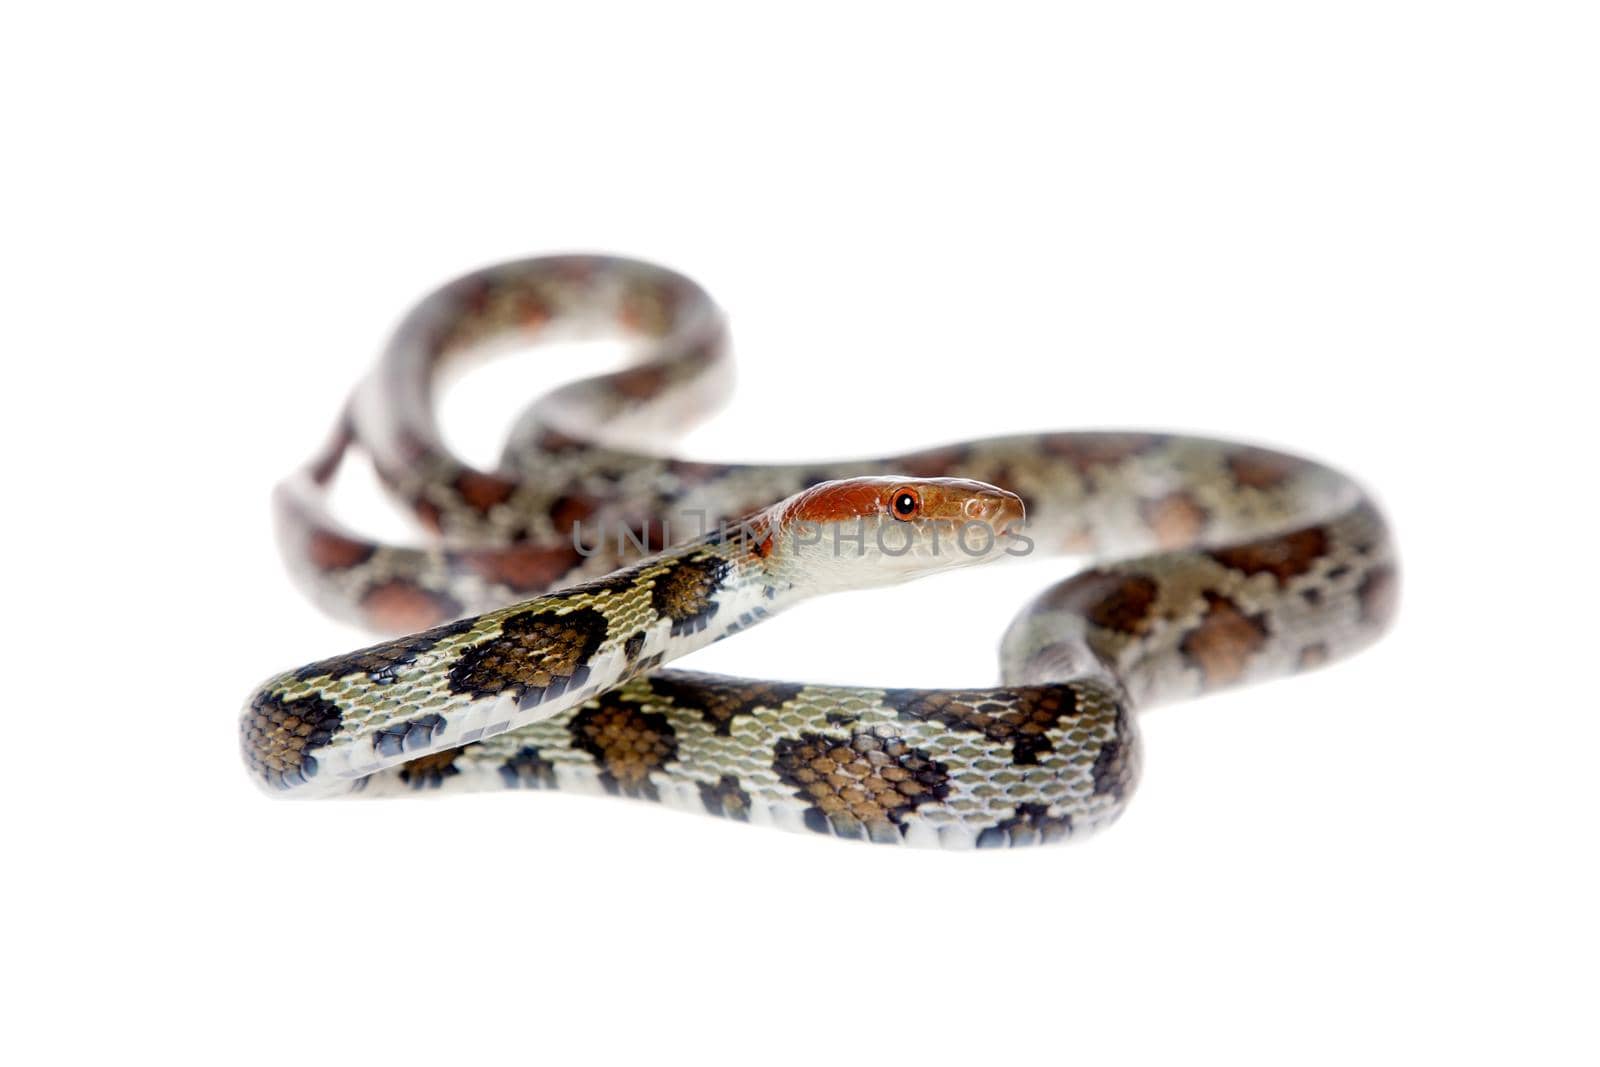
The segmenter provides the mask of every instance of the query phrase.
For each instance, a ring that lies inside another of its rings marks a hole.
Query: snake
[[[248,697],[239,722],[244,765],[271,796],[402,795],[557,789],[624,796],[747,823],[870,842],[954,849],[1032,845],[1078,839],[1112,823],[1125,809],[1141,773],[1138,710],[1318,667],[1366,647],[1388,628],[1398,606],[1399,566],[1389,527],[1370,493],[1326,464],[1259,445],[1171,433],[1121,430],[1014,434],[859,460],[777,464],[713,463],[674,456],[671,441],[728,399],[732,365],[726,316],[701,286],[666,267],[610,255],[552,255],[497,264],[450,281],[416,304],[350,397],[329,440],[272,494],[278,542],[294,579],[323,610],[372,630],[381,642],[273,675]],[[1021,609],[999,639],[999,685],[961,689],[870,687],[720,676],[666,667],[669,662],[832,591],[884,586],[1039,553],[1073,560],[1076,568]],[[445,380],[482,359],[514,350],[561,353],[593,337],[621,342],[629,356],[623,368],[574,380],[537,399],[513,423],[494,467],[468,464],[444,440],[434,402]],[[358,455],[413,519],[417,535],[404,545],[366,536],[337,518],[332,497],[339,470]]]

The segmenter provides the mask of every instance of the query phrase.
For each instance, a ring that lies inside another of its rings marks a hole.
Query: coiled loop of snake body
[[[407,635],[276,676],[252,694],[240,722],[244,755],[255,777],[277,795],[554,788],[606,791],[756,823],[884,842],[960,847],[1060,841],[1106,825],[1122,811],[1139,774],[1135,708],[1318,666],[1373,641],[1393,614],[1398,572],[1384,520],[1365,493],[1344,475],[1304,459],[1247,445],[1157,433],[1070,433],[1001,437],[865,461],[761,466],[689,462],[658,453],[663,428],[683,426],[723,396],[728,353],[722,313],[694,283],[660,267],[611,257],[563,256],[508,263],[471,274],[434,292],[403,322],[376,371],[359,387],[329,447],[276,491],[280,541],[296,575],[323,606],[380,630]],[[661,664],[754,624],[802,597],[1003,557],[1018,537],[1023,504],[1034,549],[1090,557],[1091,565],[1043,594],[1017,617],[1001,640],[1001,686],[966,690],[865,688],[723,677],[661,669]],[[641,358],[625,370],[572,383],[541,399],[515,427],[498,470],[475,470],[444,446],[431,399],[441,369],[500,342],[562,339],[600,332],[634,338]],[[345,454],[359,448],[429,536],[418,548],[379,544],[344,527],[327,510],[326,491]],[[928,552],[925,545],[973,524],[990,536],[985,552]],[[847,522],[870,548],[846,559],[818,535]],[[572,527],[630,534],[584,546]],[[663,530],[713,529],[684,544],[663,544]],[[918,546],[898,555],[885,548],[888,532]]]

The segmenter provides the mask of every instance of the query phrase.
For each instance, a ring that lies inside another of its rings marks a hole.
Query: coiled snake
[[[1392,616],[1398,583],[1394,555],[1382,515],[1350,479],[1302,458],[1228,442],[1153,433],[1072,433],[1003,437],[859,462],[764,466],[694,463],[661,455],[659,441],[722,398],[728,361],[724,317],[693,282],[657,266],[610,257],[562,256],[507,263],[453,281],[424,300],[402,324],[374,373],[357,389],[329,447],[275,492],[280,541],[296,575],[324,607],[401,637],[275,676],[253,693],[240,720],[244,756],[252,775],[278,796],[548,787],[611,792],[746,821],[884,842],[956,847],[1046,843],[1093,831],[1121,813],[1138,776],[1140,746],[1132,709],[1317,666],[1372,642]],[[993,560],[1030,549],[1091,557],[1096,563],[1044,593],[1016,618],[1001,640],[1001,687],[969,690],[860,688],[732,678],[659,669],[663,663],[752,625],[803,597]],[[502,343],[596,335],[631,337],[640,357],[625,370],[572,383],[539,400],[514,428],[499,469],[474,470],[443,445],[431,399],[441,370]],[[343,457],[358,446],[431,536],[425,548],[382,545],[342,527],[328,512],[326,492]]]

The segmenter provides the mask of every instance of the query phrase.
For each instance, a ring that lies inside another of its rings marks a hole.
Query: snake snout
[[[1023,523],[1025,516],[1025,507],[1020,497],[1005,490],[994,489],[971,497],[963,504],[963,512],[968,519],[989,524],[998,534],[1005,535],[1015,532]]]

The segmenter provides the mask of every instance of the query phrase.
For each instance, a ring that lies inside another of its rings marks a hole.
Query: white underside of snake
[[[330,447],[276,493],[280,540],[297,576],[325,607],[402,637],[272,677],[251,696],[240,724],[246,763],[274,795],[384,794],[518,788],[600,790],[755,823],[877,841],[951,847],[1030,844],[1080,836],[1116,819],[1132,793],[1141,761],[1134,709],[1317,666],[1375,640],[1394,612],[1398,571],[1383,518],[1358,485],[1322,464],[1246,445],[1153,433],[1065,433],[992,439],[859,462],[774,466],[713,465],[676,460],[659,451],[666,433],[685,427],[725,392],[726,338],[722,314],[694,283],[656,266],[611,257],[540,258],[488,268],[443,287],[414,310],[351,403]],[[1001,639],[1001,686],[968,690],[859,688],[719,677],[660,669],[665,663],[752,625],[807,597],[1000,560],[1029,551],[1087,556],[1091,564],[1026,607]],[[639,360],[627,370],[567,385],[538,402],[514,429],[499,470],[473,470],[442,444],[431,396],[442,367],[508,341],[558,340],[609,332],[636,338]],[[327,487],[344,455],[359,447],[429,535],[423,548],[380,545],[341,526],[326,510]],[[710,531],[675,544],[677,531]]]

